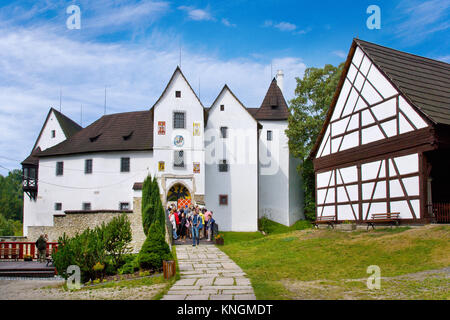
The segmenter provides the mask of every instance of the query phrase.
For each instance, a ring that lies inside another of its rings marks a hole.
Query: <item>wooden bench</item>
[[[320,216],[322,217],[317,217],[316,221],[314,221],[314,225],[317,229],[319,224],[329,224],[327,225],[334,229],[334,225],[337,223],[336,216]]]
[[[16,260],[16,262],[19,258],[19,248],[0,248],[0,257],[3,257],[3,259],[10,259],[7,257],[11,256],[11,258]]]
[[[399,224],[400,219],[399,217],[400,213],[381,213],[379,214],[372,214],[372,219],[368,220],[367,221],[367,229],[368,231],[371,226],[374,230],[375,229],[374,225],[378,223],[395,223],[396,226],[400,225]]]

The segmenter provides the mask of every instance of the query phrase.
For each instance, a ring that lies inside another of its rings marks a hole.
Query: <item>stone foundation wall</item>
[[[88,228],[92,229],[100,225],[104,222],[107,223],[115,217],[119,216],[121,213],[94,213],[90,214],[81,213],[77,214],[68,214],[61,216],[54,216],[54,226],[32,226],[28,227],[28,232],[27,241],[36,241],[41,234],[47,234],[49,241],[56,242],[65,232],[69,237],[73,237],[77,233],[81,233]],[[131,223],[132,235],[132,240],[131,245],[135,253],[139,252],[142,245],[146,238],[142,226],[141,203],[141,198],[135,197],[133,201],[133,213],[127,214],[128,217]]]

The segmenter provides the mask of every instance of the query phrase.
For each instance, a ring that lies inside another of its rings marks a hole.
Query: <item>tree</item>
[[[159,220],[155,220],[152,224],[150,229],[149,234],[144,243],[138,256],[138,262],[141,269],[148,269],[157,270],[161,268],[163,260],[172,260],[173,256],[168,245],[165,240],[164,233],[161,232],[161,228]]]
[[[337,67],[328,64],[321,68],[310,68],[306,69],[303,79],[296,78],[297,84],[295,91],[295,98],[290,101],[290,115],[288,121],[288,129],[285,131],[289,139],[289,147],[292,154],[297,158],[302,159],[301,163],[297,169],[303,179],[305,195],[305,214],[307,218],[314,219],[315,215],[315,181],[313,163],[308,157],[316,141],[322,127],[337,87],[344,66],[344,62]]]
[[[145,180],[144,181],[142,191],[142,200],[141,207],[142,217],[143,229],[146,236],[148,236],[148,232],[150,228],[152,221],[153,212],[152,193],[153,189],[151,176],[147,176]]]
[[[23,201],[22,178],[22,170],[14,170],[9,172],[8,176],[4,177],[0,175],[0,214],[4,216],[4,218],[18,221],[22,221]]]
[[[4,216],[0,215],[0,236],[14,236],[14,226],[12,222],[14,221],[10,220],[7,220]]]

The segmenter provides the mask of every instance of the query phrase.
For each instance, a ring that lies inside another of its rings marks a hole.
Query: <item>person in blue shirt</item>
[[[198,210],[197,208],[194,212],[194,214],[192,217],[191,223],[192,227],[192,232],[193,246],[199,245],[199,228],[202,223],[202,219],[201,218],[198,214]]]

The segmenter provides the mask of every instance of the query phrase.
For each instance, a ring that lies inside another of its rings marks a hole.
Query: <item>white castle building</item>
[[[24,236],[30,226],[53,226],[54,218],[73,213],[82,214],[133,212],[134,199],[141,197],[142,182],[149,175],[156,176],[160,186],[161,197],[165,205],[172,202],[180,204],[191,202],[205,206],[214,212],[214,216],[222,231],[257,231],[258,219],[263,216],[285,225],[291,225],[304,217],[301,179],[296,170],[298,161],[289,154],[288,141],[285,133],[289,111],[282,93],[283,74],[280,70],[272,82],[259,108],[246,108],[226,84],[210,108],[205,108],[182,73],[181,69],[177,67],[162,94],[150,110],[105,115],[84,129],[56,110],[51,108],[29,157],[23,161],[24,177]]]

